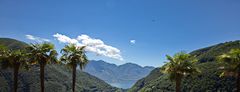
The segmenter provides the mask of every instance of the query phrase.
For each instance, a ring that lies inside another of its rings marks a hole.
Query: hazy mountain
[[[97,61],[93,60],[92,61],[91,60],[87,66],[86,65],[85,71],[97,77],[114,86],[122,88],[129,88],[138,80],[144,77],[150,73],[154,68],[155,67],[145,66],[147,67],[142,67],[136,64],[130,63],[128,63],[121,65],[118,66],[114,64],[111,64],[101,60]]]
[[[72,74],[71,70],[62,65],[47,65],[45,69],[45,84],[46,92],[71,92],[71,79]],[[91,75],[87,73],[78,71],[77,73],[76,90],[78,92],[114,92],[118,90],[120,89],[111,86],[98,78]],[[19,75],[19,85],[18,92],[40,92],[40,87],[39,68],[40,67],[36,66],[29,71],[24,71],[22,70]],[[0,68],[0,92],[12,92],[13,78],[12,69],[4,70],[1,69],[1,66]],[[0,45],[8,46],[10,48],[15,49],[19,49],[27,45],[26,43],[12,39],[6,38],[0,38]]]
[[[191,76],[186,77],[183,81],[182,86],[182,92],[234,92],[236,91],[235,78],[231,77],[226,77],[220,78],[219,76],[221,72],[219,70],[219,66],[216,62],[216,57],[220,55],[229,51],[234,48],[240,48],[240,41],[229,41],[231,42],[222,43],[205,48],[200,49],[189,53],[195,56],[200,60],[197,66],[200,68],[201,72],[199,75],[190,77]],[[156,68],[146,77],[138,81],[129,91],[130,92],[171,92],[175,91],[175,84],[168,79],[166,74],[163,74],[159,72],[160,68]]]

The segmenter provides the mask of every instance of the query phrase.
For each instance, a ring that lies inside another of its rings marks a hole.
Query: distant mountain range
[[[121,88],[129,88],[134,85],[135,82],[140,79],[148,75],[154,68],[149,66],[143,67],[136,64],[131,63],[127,63],[122,65],[116,66],[118,65],[108,63],[104,61],[100,60],[99,61],[91,60],[86,67],[84,71],[99,78],[112,85],[113,86]]]

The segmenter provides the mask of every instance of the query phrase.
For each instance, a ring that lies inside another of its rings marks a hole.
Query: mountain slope
[[[197,56],[197,58],[201,61],[199,62],[204,62],[215,61],[216,57],[217,56],[218,56],[231,50],[232,49],[236,48],[240,48],[240,41],[231,41],[229,42],[221,43],[219,44],[204,48],[197,50],[194,51],[189,54],[191,54],[195,56]]]
[[[87,66],[86,65],[85,71],[97,77],[114,86],[122,88],[129,88],[138,80],[144,77],[150,73],[150,71],[154,69],[154,67],[142,67],[136,64],[130,63],[128,63],[121,65],[118,66],[114,64],[110,64],[101,60],[97,61],[91,60]]]
[[[18,49],[19,49],[24,47],[28,45],[27,44],[23,42],[13,39],[9,38],[0,38],[0,45],[1,45],[5,46],[11,49],[15,49],[13,50]]]
[[[45,82],[46,92],[71,92],[71,70],[62,65],[47,65],[45,74]],[[101,80],[87,73],[78,71],[77,74],[76,91],[79,92],[112,92],[120,90],[114,87],[112,87],[108,84]],[[17,92],[38,92],[40,91],[39,68],[38,66],[34,66],[30,71],[26,71],[22,70],[20,73],[19,78],[19,91]],[[10,69],[6,69],[8,70],[0,70],[0,92],[11,92],[13,81],[12,70]],[[0,38],[0,45],[8,46],[10,48],[18,49],[28,45],[27,44],[13,39],[4,38]]]
[[[219,66],[216,62],[216,58],[217,56],[227,52],[231,49],[236,48],[240,48],[240,41],[230,41],[232,42],[228,42],[219,44],[205,48],[197,50],[194,51],[189,54],[191,54],[198,57],[197,58],[201,61],[200,62],[197,66],[199,67],[202,72],[199,75],[195,76],[189,76],[184,79],[182,85],[182,92],[209,92],[233,92],[237,89],[236,88],[234,84],[235,82],[235,78],[229,77],[227,77],[219,78],[220,72],[218,68],[219,68]],[[174,86],[175,88],[175,84],[168,79],[166,74],[159,73],[160,69],[161,68],[156,68],[146,77],[138,81],[129,91],[130,92],[170,92],[175,91]]]

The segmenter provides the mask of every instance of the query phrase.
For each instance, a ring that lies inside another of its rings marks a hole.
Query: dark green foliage
[[[134,92],[143,88],[144,86],[152,84],[155,80],[156,79],[160,78],[158,77],[164,75],[158,71],[160,71],[160,68],[157,68],[155,69],[146,77],[140,80],[130,89],[129,90],[130,92]]]
[[[67,66],[61,65],[46,65],[45,71],[45,78],[44,76],[45,82],[45,91],[48,92],[71,92],[72,87],[71,86],[71,70],[66,67]],[[77,71],[76,92],[122,92],[122,90],[111,86],[103,81],[87,73],[83,72]],[[19,81],[18,92],[40,92],[40,81],[39,76],[40,72],[39,69],[39,65],[34,65],[29,71],[21,70],[19,74]],[[0,92],[11,92],[13,88],[12,89],[13,81],[13,75],[11,70],[10,69],[4,70],[0,69]],[[26,43],[11,39],[7,38],[0,38],[0,45],[6,46],[13,49],[19,49],[26,46],[28,45]]]
[[[218,56],[228,52],[232,49],[235,48],[240,48],[240,41],[232,41],[230,42],[222,43],[220,44],[205,48],[194,51],[190,53],[192,55],[197,57],[200,61],[197,65],[197,66],[200,70],[202,72],[195,76],[189,76],[185,77],[182,83],[182,92],[232,92],[236,91],[235,78],[231,77],[224,77],[220,78],[219,75],[223,72],[219,69],[220,65],[216,62]],[[159,68],[156,68],[146,77],[140,80],[130,89],[129,88],[129,92],[171,92],[175,91],[174,86],[175,88],[175,84],[169,80],[165,74],[161,74]]]
[[[219,75],[222,72],[217,71],[218,69],[218,65],[214,62],[206,62],[208,63],[204,63],[197,65],[202,68],[199,69],[203,72],[201,74],[194,76],[188,76],[185,78],[184,79],[182,83],[182,92],[207,92],[205,91],[215,92],[219,91],[224,92],[233,92],[231,91],[235,90],[234,81],[236,79],[229,77],[220,78]],[[174,86],[175,88],[175,83],[169,80],[167,75],[163,75],[159,73],[159,69],[155,69],[150,75],[143,79],[137,82],[129,91],[132,92],[137,92],[135,91],[144,92],[171,92],[175,91]],[[145,84],[143,85],[139,86],[141,85],[139,84]],[[156,75],[158,74],[159,76]]]
[[[62,65],[47,65],[45,69],[45,91],[48,92],[71,92],[72,87],[71,84],[71,70]],[[112,87],[103,81],[95,77],[83,72],[78,71],[77,76],[76,88],[76,92],[103,92],[101,91],[108,92],[113,92],[119,89]],[[23,71],[20,73],[19,80],[19,92],[40,92],[40,84],[39,73],[40,75],[39,67],[37,66],[33,67],[30,71]],[[2,85],[4,86],[0,86],[0,92],[10,92],[12,79],[12,72],[10,71],[2,71],[1,69],[0,74],[0,80],[4,80],[2,81],[1,81],[0,85]],[[3,90],[8,90],[6,91]]]
[[[197,50],[194,51],[189,54],[191,54],[195,56],[199,59],[200,62],[204,62],[215,61],[217,58],[217,56],[222,55],[224,53],[226,53],[230,51],[231,49],[240,48],[240,41],[229,41],[231,42],[221,43],[216,45],[201,49]]]
[[[69,44],[71,45],[66,45],[61,51],[63,55],[61,56],[60,60],[65,64],[70,67],[72,68],[72,89],[73,91],[71,92],[75,92],[76,78],[76,71],[78,65],[82,71],[83,70],[87,64],[88,62],[87,56],[85,54],[85,50],[84,52],[85,46],[80,47],[80,48],[73,44]]]

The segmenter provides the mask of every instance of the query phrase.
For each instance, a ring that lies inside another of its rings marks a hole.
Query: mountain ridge
[[[127,63],[120,65],[118,65],[106,62],[102,60],[91,60],[87,66],[86,67],[84,71],[97,77],[114,86],[122,88],[128,88],[134,84],[137,80],[142,78],[146,76],[150,71],[154,69],[154,67],[148,66],[143,67],[139,65],[132,63]]]

